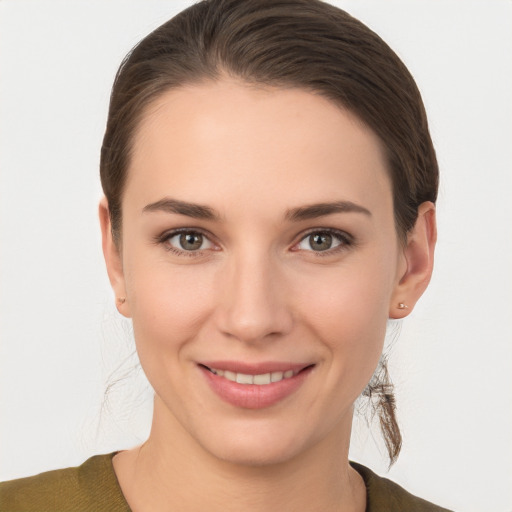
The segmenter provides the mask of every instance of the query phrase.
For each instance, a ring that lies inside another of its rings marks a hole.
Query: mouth
[[[212,391],[224,401],[238,408],[251,409],[263,409],[275,405],[298,391],[307,379],[316,364],[309,364],[271,363],[251,364],[236,362],[216,362],[209,363],[199,363],[198,365]]]
[[[244,385],[256,385],[261,386],[279,382],[283,380],[292,378],[301,372],[313,366],[314,365],[308,365],[299,369],[294,369],[271,371],[264,373],[253,374],[215,368],[200,364],[204,368],[215,375],[236,383]]]

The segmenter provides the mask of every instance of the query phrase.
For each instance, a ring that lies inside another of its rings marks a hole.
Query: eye
[[[170,250],[177,252],[195,252],[210,249],[214,247],[214,245],[206,236],[199,232],[191,230],[184,230],[179,232],[170,233],[165,236],[164,241]]]
[[[319,230],[311,232],[300,241],[295,247],[299,250],[318,252],[332,251],[333,249],[342,248],[351,245],[352,242],[349,236],[345,233],[332,230]]]

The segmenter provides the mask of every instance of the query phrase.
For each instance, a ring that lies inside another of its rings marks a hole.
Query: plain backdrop
[[[98,162],[112,79],[123,56],[143,36],[191,2],[155,0],[91,1],[1,0],[0,13],[0,480],[9,479],[81,463],[89,456],[129,447],[143,440],[148,432],[152,396],[131,354],[133,350],[129,323],[118,316],[103,266],[96,212],[100,194]],[[334,2],[368,24],[394,48],[412,71],[424,96],[442,174],[438,211],[439,237],[435,273],[429,289],[413,314],[400,325],[392,325],[391,375],[397,387],[399,419],[404,438],[403,452],[388,474],[385,454],[375,426],[369,430],[364,420],[355,420],[351,457],[398,482],[413,493],[453,509],[467,511],[512,511],[512,152],[512,2],[506,0],[482,1],[355,0]],[[105,401],[103,392],[113,383]]]

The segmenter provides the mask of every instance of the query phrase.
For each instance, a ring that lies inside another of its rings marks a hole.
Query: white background
[[[92,1],[0,0],[0,450],[0,480],[78,464],[93,454],[129,447],[147,436],[150,405],[139,371],[123,378],[135,361],[128,359],[113,378],[118,380],[101,415],[100,408],[109,374],[132,352],[129,325],[117,315],[102,263],[96,207],[100,194],[98,163],[111,83],[121,58],[143,36],[190,2],[155,0]],[[442,173],[438,210],[439,236],[435,275],[428,291],[410,318],[405,320],[391,359],[392,376],[397,386],[399,417],[404,437],[403,455],[387,475],[414,493],[453,509],[470,512],[512,510],[512,149],[512,2],[505,0],[483,1],[354,0],[336,2],[378,32],[402,57],[417,80],[425,100]],[[384,475],[387,467],[382,446],[360,421],[356,421],[352,457]]]

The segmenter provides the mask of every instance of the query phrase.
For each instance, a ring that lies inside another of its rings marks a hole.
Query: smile
[[[254,384],[255,385],[266,385],[288,379],[300,372],[298,371],[291,370],[283,371],[277,371],[254,375],[241,373],[237,373],[232,371],[212,368],[207,367],[208,370],[214,374],[236,383],[248,385]]]
[[[202,372],[210,388],[219,398],[237,408],[250,409],[264,409],[275,405],[294,394],[301,388],[314,368],[315,364],[306,365],[302,364],[265,363],[253,365],[237,362],[216,362],[209,364],[202,363],[198,365]]]

